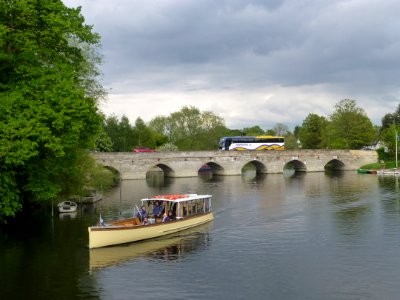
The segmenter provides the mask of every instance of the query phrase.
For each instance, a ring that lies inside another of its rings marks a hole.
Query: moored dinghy
[[[147,198],[141,200],[142,204],[146,209],[146,211],[152,211],[156,202],[160,203],[162,207],[163,213],[173,215],[171,219],[163,223],[163,218],[159,218],[151,214],[148,215],[147,222],[140,220],[141,216],[121,220],[113,221],[105,226],[93,226],[88,228],[89,234],[89,248],[96,248],[126,243],[149,239],[170,234],[200,225],[213,220],[213,215],[211,209],[211,195],[185,194],[175,194],[171,195],[160,195]]]
[[[60,202],[57,206],[60,213],[69,213],[76,212],[77,208],[77,204],[75,202],[71,201],[62,201],[64,202]]]

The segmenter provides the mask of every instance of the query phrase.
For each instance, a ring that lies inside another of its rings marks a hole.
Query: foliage
[[[124,115],[122,117],[120,121],[117,116],[113,115],[105,119],[103,126],[104,131],[111,141],[111,145],[110,149],[99,150],[102,151],[129,152],[133,149],[143,147],[154,148],[167,142],[167,138],[163,135],[157,132],[145,124],[145,123],[141,118],[137,118],[135,122],[135,126],[131,125],[128,118]]]
[[[245,128],[242,130],[243,134],[243,135],[250,136],[255,136],[264,135],[265,133],[263,129],[260,126],[256,125],[258,126],[248,127],[250,128]]]
[[[319,149],[323,148],[324,144],[323,145],[324,139],[323,141],[324,132],[328,123],[325,117],[316,114],[310,113],[303,122],[301,127],[298,129],[298,133],[302,148],[307,149]]]
[[[142,147],[155,148],[156,146],[156,140],[155,142],[156,137],[151,128],[148,127],[141,118],[137,118],[135,123],[135,127],[133,129],[133,135],[134,143],[135,147]]]
[[[389,126],[389,127],[382,130],[381,131],[380,135],[381,139],[388,150],[388,156],[393,158],[395,157],[396,149],[396,144],[397,142],[399,148],[400,143],[399,139],[400,131],[400,125],[394,124],[394,123]]]
[[[285,149],[289,150],[292,149],[298,149],[299,147],[298,142],[297,144],[297,139],[293,133],[287,132],[285,138]]]
[[[92,148],[94,144],[93,137],[97,135],[100,122],[97,105],[98,101],[104,96],[104,92],[95,79],[99,72],[95,67],[101,59],[96,53],[99,42],[99,36],[93,32],[90,26],[85,25],[79,9],[68,8],[60,1],[4,1],[0,2],[0,162],[1,169],[0,192],[0,218],[15,215],[28,201],[48,201],[66,190],[66,180],[71,180],[78,170],[79,156],[82,148]]]
[[[342,149],[360,149],[364,146],[372,144],[376,139],[375,131],[372,123],[365,113],[363,109],[356,106],[356,100],[344,99],[335,105],[335,110],[330,117],[330,121],[326,128],[325,135],[325,141],[329,148]]]
[[[383,130],[391,128],[393,124],[397,125],[398,123],[400,126],[400,103],[394,113],[389,113],[385,115],[382,119],[382,123],[381,130]]]
[[[382,119],[382,125],[380,129],[380,133],[381,141],[384,143],[388,150],[388,156],[395,158],[396,148],[396,138],[399,144],[400,128],[400,106],[399,104],[394,113],[389,113],[385,115]]]
[[[157,151],[162,152],[177,151],[179,150],[177,146],[171,143],[166,143],[157,148]]]
[[[223,119],[208,111],[202,112],[198,109],[194,107],[183,107],[180,111],[172,113],[169,117],[158,116],[151,121],[149,126],[154,132],[158,132],[168,138],[168,142],[176,145],[181,150],[209,150],[216,149],[220,137],[223,136],[226,131],[223,121]]]
[[[106,152],[111,152],[113,148],[113,144],[111,139],[109,135],[104,131],[104,127],[102,127],[100,131],[96,140],[96,144],[94,149],[95,151]]]

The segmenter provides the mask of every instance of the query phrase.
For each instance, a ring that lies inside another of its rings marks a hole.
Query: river
[[[156,177],[145,180],[126,180],[95,205],[81,205],[76,215],[61,217],[49,208],[26,218],[21,226],[1,233],[0,242],[0,294],[2,299],[216,299],[398,299],[400,292],[400,199],[398,178],[344,172],[334,174],[306,173],[289,177],[281,174],[258,176],[249,175],[211,178],[193,178],[161,179]],[[214,221],[208,225],[155,240],[101,249],[88,250],[87,245],[87,227],[98,222],[100,213],[105,221],[131,215],[133,206],[141,199],[153,194],[185,193],[213,194]]]

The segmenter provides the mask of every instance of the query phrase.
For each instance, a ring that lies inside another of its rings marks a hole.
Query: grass
[[[387,161],[389,162],[381,163],[377,163],[369,164],[361,166],[361,169],[377,170],[380,169],[389,169],[396,168],[396,162],[392,161]]]

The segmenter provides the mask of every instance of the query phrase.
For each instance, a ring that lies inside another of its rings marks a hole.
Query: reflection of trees
[[[400,193],[399,195],[400,187],[399,178],[395,176],[379,176],[378,179],[379,187],[381,191],[379,193],[383,195],[381,203],[384,211],[390,214],[394,214],[399,215],[400,213]]]
[[[146,182],[147,186],[152,187],[165,187],[169,186],[174,182],[174,178],[170,177],[165,177],[164,172],[160,171],[148,171],[146,175]]]

